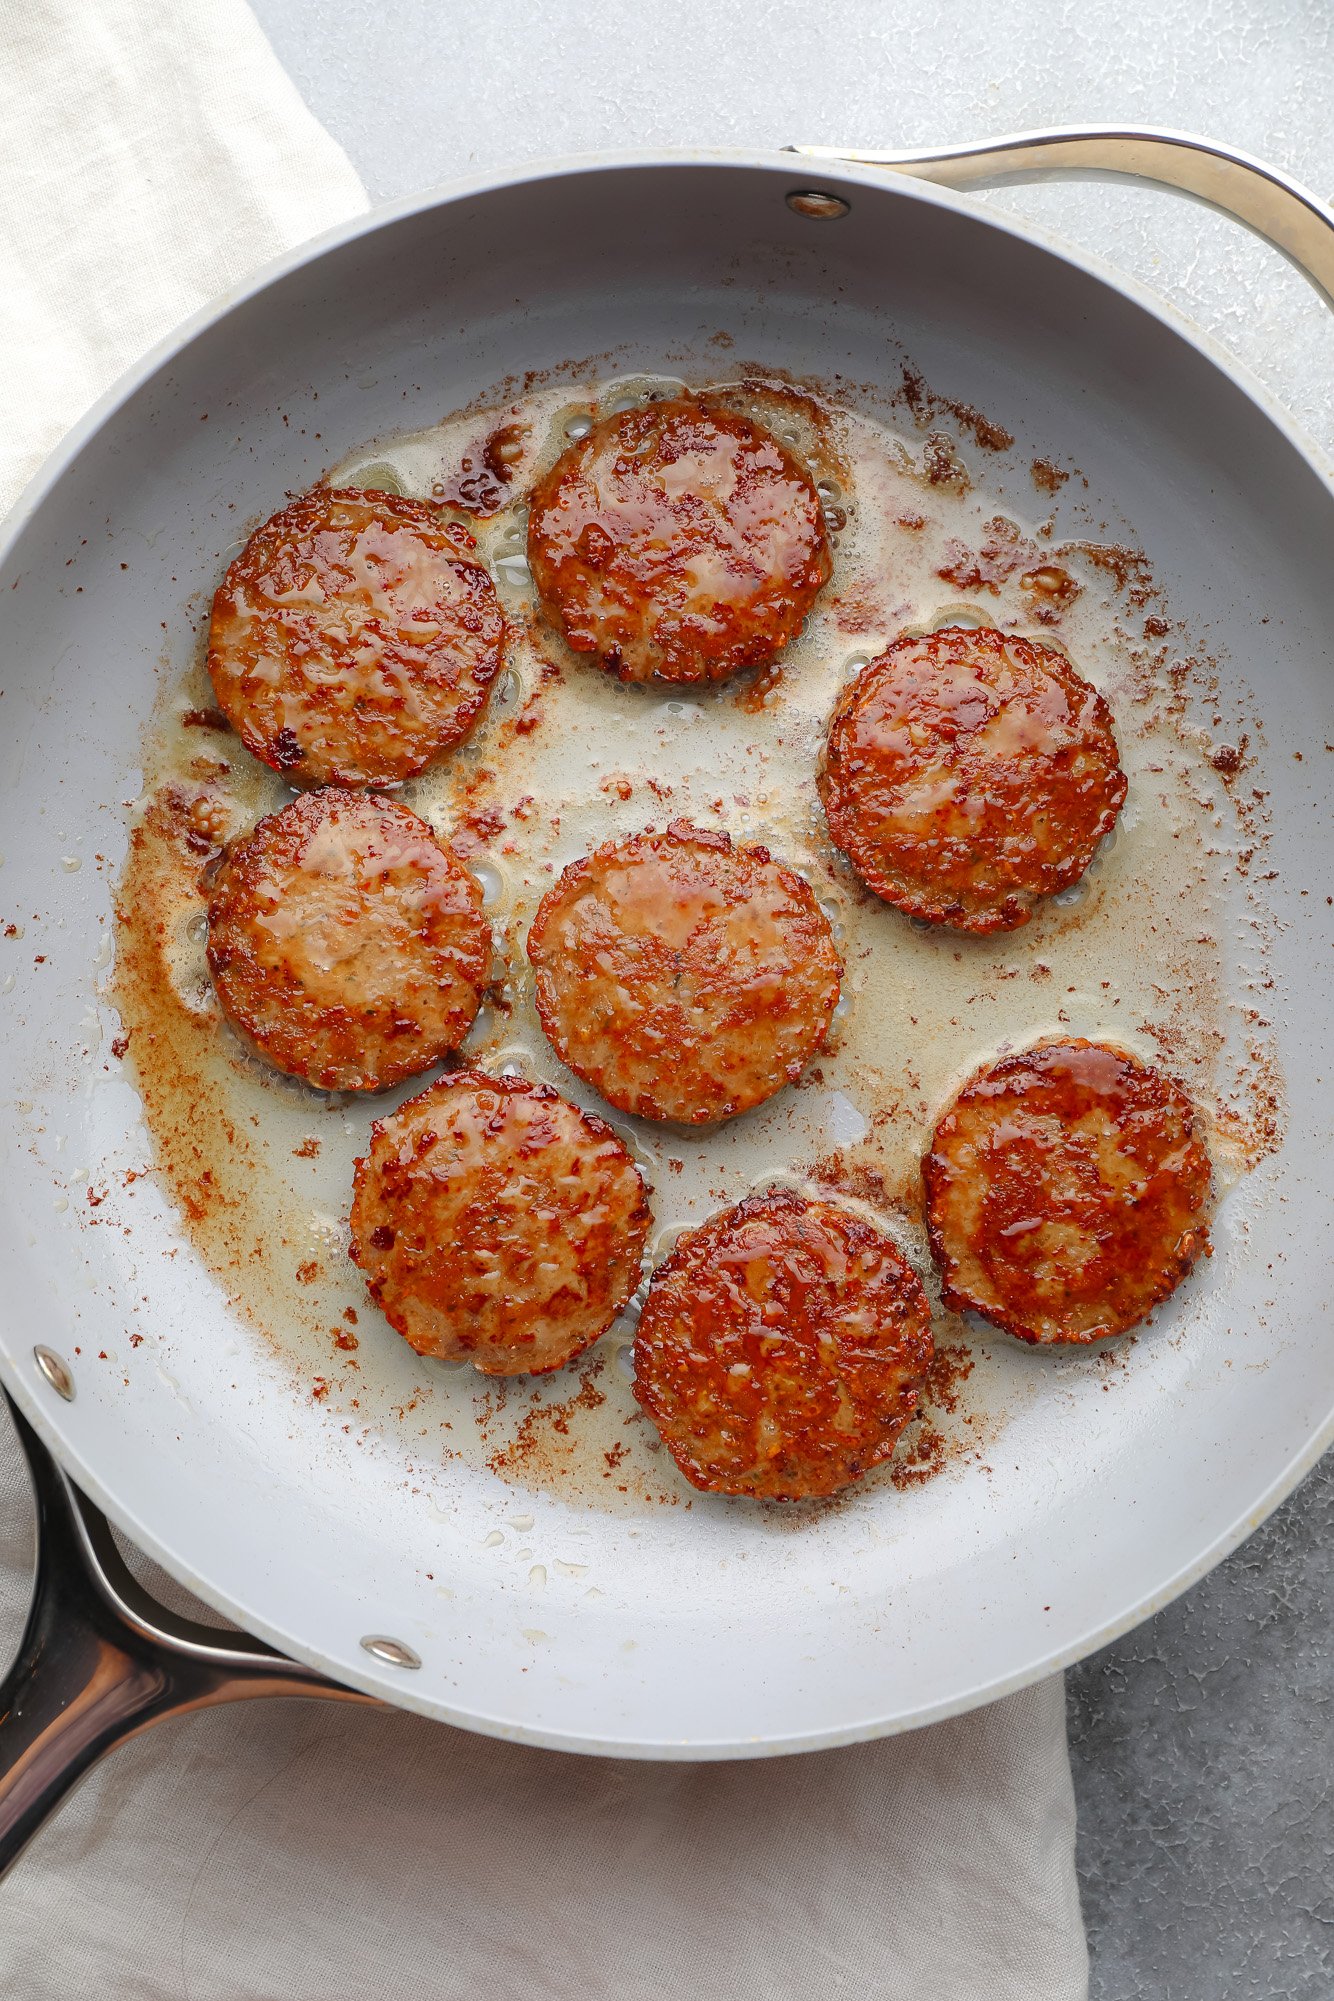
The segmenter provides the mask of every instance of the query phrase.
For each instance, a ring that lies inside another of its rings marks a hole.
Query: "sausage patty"
[[[604,847],[568,867],[540,905],[528,939],[541,1025],[561,1059],[614,1106],[646,1118],[704,1125],[746,1111],[794,1080],[826,1034],[839,995],[841,969],[830,928],[808,883],[757,845],[734,846],[729,837],[676,822],[663,833],[648,832]]]
[[[416,815],[396,803],[332,788],[300,796],[227,850],[215,879],[208,908],[208,959],[219,998],[232,1021],[274,1066],[327,1090],[381,1090],[433,1065],[462,1041],[477,1011],[490,971],[492,943],[478,884]]]
[[[948,1306],[977,1313],[1029,1343],[1090,1342],[1131,1328],[1174,1290],[1207,1246],[1206,1211],[1212,1175],[1190,1100],[1175,1082],[1122,1051],[1077,1038],[1005,1057],[969,1080],[936,1127],[924,1167],[928,1229]]]
[[[1127,791],[1108,707],[1101,695],[1054,649],[1000,631],[948,628],[921,638],[902,638],[869,664],[843,694],[833,718],[820,785],[831,834],[869,889],[912,916],[976,933],[1015,928],[1028,920],[1037,901],[1077,881],[1115,820]]]
[[[484,1375],[539,1373],[559,1367],[600,1337],[636,1289],[650,1213],[640,1175],[626,1150],[602,1120],[582,1113],[547,1086],[461,1071],[443,1079],[373,1126],[369,1154],[356,1162],[351,1254],[390,1323],[420,1354],[471,1361]]]
[[[544,607],[574,650],[596,654],[603,666],[624,681],[713,682],[742,668],[770,662],[796,634],[832,568],[821,504],[809,475],[770,433],[747,419],[687,398],[657,401],[601,420],[561,457],[533,491],[528,528],[528,559]]]
[[[919,1389],[934,1352],[928,1305],[921,1283],[887,1234],[840,1206],[783,1189],[753,1197],[683,1237],[654,1275],[634,1341],[635,1391],[688,1481],[707,1491],[775,1499],[797,1499],[833,1493],[886,1459],[917,1407]]]
[[[213,601],[207,663],[219,705],[254,755],[298,785],[391,785],[410,777],[472,730],[501,661],[504,623],[492,580],[483,566],[460,555],[452,530],[436,509],[423,502],[377,491],[318,488],[296,500],[256,531],[229,569]]]

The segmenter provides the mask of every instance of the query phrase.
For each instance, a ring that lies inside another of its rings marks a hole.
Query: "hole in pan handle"
[[[1162,128],[1089,126],[1056,127],[941,148],[881,151],[802,146],[788,149],[806,159],[882,166],[914,178],[957,189],[991,187],[1050,178],[1129,178],[1173,189],[1228,214],[1274,245],[1334,306],[1334,210],[1294,178],[1247,153],[1193,135]]]
[[[37,1515],[37,1562],[32,1603],[18,1655],[0,1687],[0,1876],[10,1868],[34,1834],[84,1774],[121,1741],[166,1718],[220,1703],[261,1696],[298,1695],[367,1702],[374,1699],[334,1683],[312,1668],[288,1660],[247,1635],[223,1633],[174,1614],[157,1603],[125,1566],[103,1515],[78,1492],[11,1401],[8,1406],[31,1473]]]

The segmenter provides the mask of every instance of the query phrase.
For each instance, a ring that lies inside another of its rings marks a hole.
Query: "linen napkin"
[[[919,2001],[1083,2001],[1088,1969],[1074,1870],[1074,1814],[1060,1677],[969,1716],[881,1743],[770,1761],[691,1765],[586,1759],[481,1739],[403,1714],[294,1702],[254,1703],[163,1725],[112,1755],[48,1825],[0,1891],[0,1993],[26,2001],[306,2001],[657,2001],[680,1992],[708,2001],[782,2001],[815,1993]],[[0,0],[0,507],[8,506],[57,438],[130,361],[195,308],[278,252],[367,205],[353,167],[304,106],[241,0]],[[31,1507],[12,1429],[0,1419],[0,1655],[18,1642],[31,1576]],[[180,1605],[189,1595],[157,1572],[161,1595]]]

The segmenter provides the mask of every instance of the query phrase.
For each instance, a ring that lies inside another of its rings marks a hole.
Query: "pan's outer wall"
[[[819,179],[852,202],[845,220],[815,224],[791,214],[782,197],[810,173],[777,155],[573,166],[460,192],[362,223],[223,309],[75,434],[17,511],[1,565],[0,903],[31,925],[4,1006],[3,1366],[6,1382],[75,1477],[135,1539],[222,1612],[340,1679],[462,1725],[570,1748],[651,1756],[751,1755],[870,1737],[965,1709],[1083,1654],[1158,1606],[1231,1548],[1285,1493],[1331,1435],[1334,1353],[1320,1326],[1329,1253],[1320,1114],[1327,1007],[1315,842],[1327,838],[1329,784],[1313,747],[1330,740],[1328,632],[1334,631],[1334,505],[1328,485],[1272,415],[1181,332],[1085,267],[950,197],[856,171]],[[1074,457],[1097,496],[1135,522],[1182,612],[1228,647],[1233,668],[1272,690],[1265,784],[1274,813],[1282,1049],[1293,1105],[1286,1153],[1238,1191],[1173,1388],[1098,1466],[1051,1408],[1040,1436],[1017,1431],[1015,1472],[908,1496],[869,1556],[837,1513],[797,1536],[753,1511],[705,1504],[618,1547],[609,1591],[542,1616],[477,1560],[465,1491],[454,1522],[409,1506],[328,1454],[183,1252],[166,1210],[129,1245],[57,1206],[71,1146],[98,1164],[133,1153],[135,1108],[128,1085],[104,1077],[89,1029],[109,880],[65,856],[122,856],[140,737],[183,607],[205,605],[221,548],[354,441],[434,419],[504,375],[627,346],[662,366],[721,326],[736,338],[731,354],[821,375],[893,382],[902,341],[934,385],[1006,421],[1024,451]],[[36,1377],[30,1347],[125,1346],[127,1289],[148,1293],[161,1328],[217,1353],[215,1397],[153,1369],[76,1367],[78,1399],[62,1405]],[[377,1666],[357,1646],[366,1632],[394,1633],[424,1657],[411,1678]]]

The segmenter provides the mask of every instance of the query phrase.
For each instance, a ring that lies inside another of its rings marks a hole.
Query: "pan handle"
[[[77,1491],[11,1401],[9,1407],[31,1474],[37,1510],[37,1562],[32,1605],[19,1651],[0,1688],[0,1877],[11,1867],[38,1829],[83,1775],[116,1744],[166,1718],[217,1704],[260,1696],[297,1695],[366,1702],[373,1699],[333,1683],[313,1668],[289,1660],[246,1635],[225,1633],[179,1616],[160,1606],[130,1573],[100,1512]]]
[[[881,166],[905,175],[955,189],[994,187],[1051,178],[1129,178],[1174,189],[1238,220],[1281,251],[1334,307],[1334,210],[1293,177],[1240,150],[1170,129],[1089,126],[1058,127],[940,148],[878,151],[803,146],[790,149],[807,159]]]

